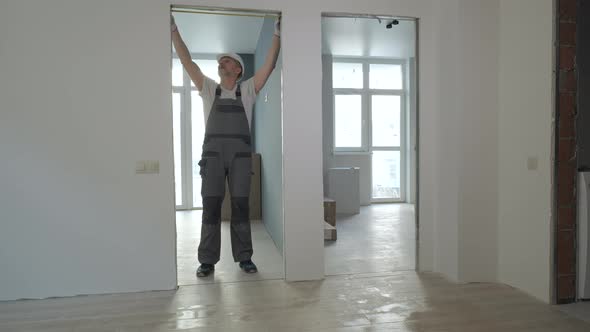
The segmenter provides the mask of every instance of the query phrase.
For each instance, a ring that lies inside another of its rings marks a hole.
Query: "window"
[[[202,203],[200,194],[201,186],[200,168],[198,164],[200,159],[205,128],[205,122],[201,97],[187,74],[178,58],[173,58],[172,68],[173,102],[173,125],[174,167],[176,208],[181,209],[201,208]],[[217,71],[218,65],[214,55],[199,55],[192,57],[204,74],[219,83],[219,77]]]
[[[181,165],[181,137],[182,133],[181,122],[181,93],[173,93],[173,139],[174,167],[175,189],[175,195],[176,205],[181,205],[183,200],[182,196],[183,190],[182,181],[183,181]]]
[[[372,141],[372,146],[377,147],[399,147],[401,143],[401,104],[401,97],[394,95],[373,95],[371,99],[371,115],[372,119],[371,123]]]
[[[404,73],[405,65],[403,61],[385,60],[335,58],[332,67],[332,80],[334,101],[334,152],[370,152],[372,146],[379,147],[401,146],[401,138],[402,110],[406,93],[404,81]]]
[[[369,64],[370,71],[369,80],[369,89],[388,89],[399,90],[403,89],[403,83],[402,66],[398,64]]]
[[[404,200],[405,164],[405,101],[408,93],[405,81],[405,61],[356,58],[335,58],[332,67],[333,106],[334,126],[334,144],[333,149],[335,153],[357,153],[370,154],[372,190],[372,202],[400,201]]]
[[[343,147],[362,148],[362,135],[361,128],[359,125],[362,121],[362,116],[361,95],[335,95],[335,126],[336,130],[335,135],[335,144],[339,147]]]
[[[214,80],[218,83],[220,83],[220,81],[218,73],[218,64],[216,60],[208,59],[196,59],[198,60],[194,60],[199,66],[199,67],[204,75]],[[195,88],[195,86],[193,82],[189,79],[191,86],[191,87]]]
[[[371,162],[372,166],[372,197],[374,201],[382,200],[395,199],[393,200],[401,199],[401,168],[400,151],[381,151],[377,150],[372,152],[372,158]]]
[[[178,58],[173,59],[172,76],[172,83],[174,87],[178,87],[178,86],[182,87],[184,84],[184,79],[183,77],[184,73],[181,62]]]
[[[363,87],[363,63],[352,63],[334,62],[333,65],[333,88],[339,88],[362,89]]]

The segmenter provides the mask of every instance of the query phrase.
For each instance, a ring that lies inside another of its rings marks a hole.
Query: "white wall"
[[[407,201],[412,204],[416,204],[417,182],[417,173],[416,169],[417,165],[417,121],[418,117],[417,110],[417,85],[416,58],[415,57],[408,59],[408,68],[409,76],[407,80],[409,88],[409,97],[406,103],[409,110],[409,115],[406,119],[408,130],[406,134],[408,144],[407,145],[406,154],[409,158],[406,158],[406,175]]]
[[[0,299],[6,299],[175,288],[175,256],[170,79],[169,0],[84,2],[57,0],[52,2],[11,0],[0,3],[0,153],[3,157],[0,175]],[[436,0],[386,0],[354,1],[186,0],[182,4],[277,10],[282,10],[284,199],[286,279],[291,281],[323,278],[322,179],[321,12],[371,13],[419,17],[419,117],[420,172],[419,201],[420,233],[419,269],[439,271],[456,280],[494,279],[494,257],[499,250],[501,280],[538,296],[548,294],[550,177],[551,45],[550,1],[502,1],[499,66],[491,59],[498,50],[478,37],[494,37],[492,19],[482,15],[495,7],[487,1],[448,0],[444,7]],[[494,205],[474,202],[465,195],[479,195],[494,202],[494,191],[499,190],[500,241],[494,241]],[[133,173],[136,160],[160,160],[160,174],[138,176]],[[500,110],[496,134],[484,124],[494,117],[494,75],[499,70]],[[539,157],[539,171],[527,172],[525,168],[528,153]],[[462,143],[475,129],[483,129],[479,144]],[[498,178],[488,176],[490,163],[499,165]],[[452,23],[460,14],[475,15]],[[499,154],[490,153],[496,139]],[[522,238],[532,245],[523,250]],[[529,136],[520,136],[524,124]]]
[[[176,286],[175,263],[174,202],[172,170],[172,134],[170,82],[170,44],[165,5],[144,5],[142,1],[77,2],[78,1],[3,1],[0,5],[0,153],[0,300],[148,290],[172,289]],[[134,175],[136,160],[160,160],[160,174]]]
[[[436,47],[439,51],[436,69],[439,88],[436,96],[437,110],[433,115],[437,124],[435,133],[436,141],[442,144],[434,144],[436,186],[432,189],[435,191],[434,218],[436,218],[433,243],[435,250],[434,269],[443,273],[453,280],[459,280],[458,271],[458,194],[459,194],[457,169],[460,156],[458,134],[461,125],[457,103],[460,97],[455,94],[460,93],[460,81],[457,72],[460,68],[457,57],[459,50],[458,32],[460,28],[459,23],[459,0],[448,1],[436,3],[436,11],[440,13],[437,23],[438,29],[436,37]],[[422,110],[422,105],[420,105],[419,115],[422,120],[427,116]],[[421,136],[428,129],[420,126],[419,132]],[[424,164],[423,159],[418,166],[422,168]],[[420,140],[420,148],[426,143]],[[419,195],[424,194],[421,189]],[[419,67],[420,71],[424,70]]]
[[[459,200],[458,210],[459,222],[459,278],[463,281],[497,281],[498,220],[497,213],[498,187],[497,156],[498,146],[498,103],[498,19],[499,7],[498,2],[486,0],[464,0],[460,2],[459,23],[462,27],[459,31],[460,48],[457,57],[461,83],[459,91],[455,94],[458,98],[459,120],[458,148],[462,150],[456,170],[458,174]]]
[[[495,281],[497,262],[497,134],[497,47],[498,43],[497,22],[498,2],[486,0],[451,0],[437,3],[436,10],[439,14],[437,47],[440,51],[438,62],[438,96],[439,109],[435,116],[438,123],[437,140],[437,162],[436,173],[437,179],[435,211],[435,270],[443,272],[453,280],[465,282],[476,281]],[[426,128],[419,128],[422,135]]]
[[[552,124],[554,79],[552,75],[553,63],[553,0],[501,0],[500,4],[499,107],[498,123],[499,129],[498,144],[499,206],[498,210],[499,228],[498,244],[499,250],[499,281],[515,286],[546,302],[550,300],[550,284],[552,240],[551,234]],[[538,170],[527,170],[528,157],[538,158]]]
[[[434,262],[435,269],[458,281],[500,281],[518,287],[548,303],[550,287],[551,150],[552,74],[552,1],[477,1],[455,0],[435,3],[435,11],[441,14],[437,17],[439,60],[437,100],[440,106],[436,116],[438,134],[436,199],[432,205],[435,211]],[[539,170],[531,172],[525,168],[528,155],[539,158]]]

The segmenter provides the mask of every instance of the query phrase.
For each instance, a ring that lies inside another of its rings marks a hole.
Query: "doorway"
[[[200,93],[172,47],[172,97],[174,162],[177,244],[177,277],[179,285],[277,279],[284,278],[283,250],[282,163],[282,146],[281,57],[280,52],[274,69],[256,96],[249,121],[251,135],[252,161],[252,177],[249,204],[251,230],[254,254],[252,260],[258,265],[258,273],[247,274],[240,270],[232,255],[230,236],[231,205],[227,184],[221,214],[221,256],[213,274],[205,278],[197,278],[195,273],[198,266],[197,251],[201,234],[202,211],[200,162],[206,124],[205,111]],[[252,79],[264,64],[274,37],[274,23],[281,13],[249,10],[232,10],[216,8],[201,8],[185,6],[172,6],[171,11],[183,41],[186,45],[192,60],[205,76],[219,83],[217,54],[237,53],[243,61],[243,77],[238,83],[242,87]]]
[[[324,183],[326,220],[332,219],[332,225],[326,225],[325,240],[325,270],[327,275],[385,272],[416,269],[417,257],[417,134],[418,128],[417,105],[417,20],[413,18],[377,15],[331,14],[322,14],[322,34],[324,149]]]

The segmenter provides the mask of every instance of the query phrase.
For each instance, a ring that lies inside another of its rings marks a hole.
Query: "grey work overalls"
[[[236,262],[251,259],[253,252],[249,219],[249,198],[252,169],[251,160],[250,128],[241,99],[240,85],[236,89],[236,99],[221,99],[221,87],[217,85],[216,95],[207,121],[204,140],[202,158],[199,164],[201,166],[203,211],[200,244],[198,250],[199,263],[216,264],[220,260],[221,226],[221,207],[225,192],[225,183],[227,175],[231,199],[231,241],[233,257]]]

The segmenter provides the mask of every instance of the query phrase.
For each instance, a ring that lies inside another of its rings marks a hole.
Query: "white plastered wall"
[[[499,225],[498,246],[499,250],[498,277],[499,281],[521,289],[546,302],[550,301],[552,263],[551,259],[552,245],[551,227],[552,153],[552,120],[554,93],[554,77],[552,73],[554,60],[553,36],[554,22],[553,0],[522,0],[518,1],[500,0],[500,33],[499,68],[498,163],[499,185],[498,215]],[[529,170],[527,166],[529,158],[538,161],[537,169]]]

